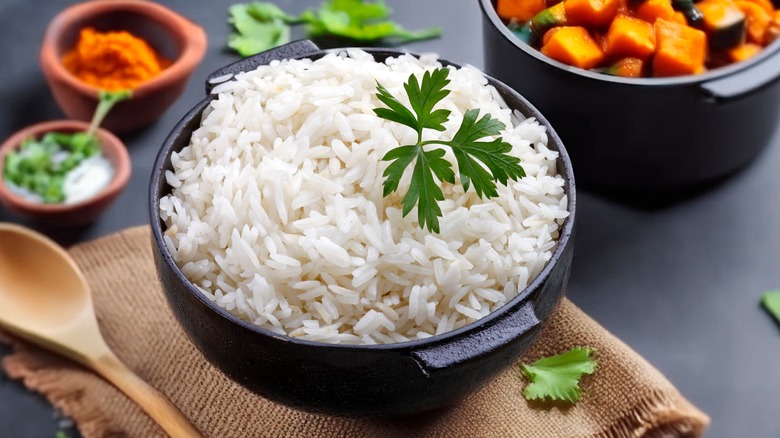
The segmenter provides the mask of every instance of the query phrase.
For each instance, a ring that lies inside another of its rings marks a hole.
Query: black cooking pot
[[[567,146],[577,170],[578,183],[585,188],[647,192],[660,192],[703,185],[723,178],[745,166],[768,144],[777,126],[780,104],[780,41],[776,41],[752,59],[697,75],[668,78],[621,78],[575,68],[551,59],[515,37],[498,16],[492,0],[479,0],[483,13],[485,71],[508,84],[527,98],[546,115]]]
[[[171,191],[164,175],[171,168],[171,154],[187,146],[194,130],[199,127],[202,113],[215,96],[211,95],[200,102],[180,121],[166,140],[155,162],[150,190],[150,214],[155,261],[166,296],[172,310],[192,341],[210,362],[231,378],[253,391],[270,399],[304,409],[341,414],[393,415],[420,412],[441,406],[473,391],[502,369],[512,364],[537,336],[540,326],[563,294],[568,279],[573,250],[572,233],[575,214],[575,186],[570,162],[560,140],[541,114],[517,93],[498,81],[488,78],[510,106],[548,127],[549,148],[560,152],[556,170],[564,177],[570,215],[565,222],[554,254],[539,276],[522,293],[498,310],[476,322],[454,331],[422,340],[382,345],[332,345],[282,336],[239,319],[210,301],[189,282],[176,265],[163,241],[164,225],[159,217],[159,199]],[[288,58],[318,58],[327,53],[308,41],[299,41],[240,61],[212,74],[207,85],[208,91],[216,80],[232,74],[253,69],[272,60]],[[379,62],[403,52],[384,49],[367,49]]]

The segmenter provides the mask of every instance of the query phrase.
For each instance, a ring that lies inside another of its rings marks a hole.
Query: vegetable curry
[[[663,77],[696,74],[755,56],[767,45],[780,36],[780,13],[770,0],[680,0],[496,0],[497,12],[519,38],[535,47],[548,57],[579,68],[625,77]]]

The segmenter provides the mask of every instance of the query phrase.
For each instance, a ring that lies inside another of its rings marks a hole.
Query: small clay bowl
[[[59,106],[69,118],[86,121],[90,120],[97,104],[99,88],[83,82],[64,68],[61,62],[62,55],[76,44],[81,28],[92,27],[101,32],[123,30],[143,39],[160,55],[173,63],[158,75],[141,84],[133,90],[133,99],[117,104],[101,125],[112,132],[128,132],[147,126],[159,118],[165,111],[183,92],[190,76],[205,54],[207,43],[206,35],[203,29],[164,6],[146,0],[95,0],[77,4],[65,9],[52,20],[45,33],[40,54],[41,67],[51,90]]]
[[[38,138],[51,131],[66,133],[85,131],[89,128],[89,123],[73,120],[59,120],[40,123],[30,126],[15,133],[0,146],[0,201],[5,207],[19,215],[48,226],[76,226],[89,224],[99,217],[113,202],[128,184],[131,173],[131,162],[124,143],[114,135],[106,130],[100,128],[96,134],[100,142],[103,156],[111,162],[114,172],[111,182],[98,194],[82,202],[73,204],[46,204],[31,202],[10,191],[4,180],[5,157],[10,152],[20,147],[21,142],[27,138]]]

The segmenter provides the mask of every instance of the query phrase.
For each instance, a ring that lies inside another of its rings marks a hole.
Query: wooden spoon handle
[[[136,402],[142,410],[148,414],[171,438],[203,438],[200,433],[179,410],[162,394],[148,384],[130,370],[113,354],[109,353],[91,362],[93,369],[114,385],[132,400]]]

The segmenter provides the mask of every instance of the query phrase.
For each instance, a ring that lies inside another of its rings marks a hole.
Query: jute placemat
[[[107,341],[130,368],[169,397],[207,437],[382,437],[386,436],[479,437],[620,437],[701,436],[710,419],[685,399],[656,369],[565,299],[550,319],[541,337],[520,361],[527,362],[577,346],[588,346],[597,349],[598,370],[582,379],[583,399],[573,406],[529,404],[521,395],[525,382],[516,366],[505,371],[490,384],[453,407],[404,419],[350,419],[301,412],[266,400],[238,386],[206,362],[178,326],[165,301],[153,265],[148,227],[137,227],[70,249],[92,286],[100,326]],[[0,336],[0,340],[13,346],[13,351],[1,364],[8,375],[23,382],[30,389],[39,392],[75,421],[84,437],[156,437],[164,435],[131,401],[91,372],[17,340]]]

